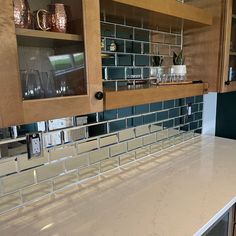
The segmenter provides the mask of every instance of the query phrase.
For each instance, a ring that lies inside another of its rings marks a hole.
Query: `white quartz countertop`
[[[80,236],[180,236],[201,235],[207,228],[230,208],[236,200],[236,141],[219,138],[203,136],[142,160],[138,163],[127,166],[122,170],[113,171],[89,182],[60,193],[53,198],[45,199],[21,209],[16,210],[0,216],[0,236],[32,235],[69,236],[73,235]]]

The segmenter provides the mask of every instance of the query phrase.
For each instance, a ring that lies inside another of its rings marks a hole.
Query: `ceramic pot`
[[[171,68],[171,74],[184,75],[186,75],[187,71],[186,65],[173,65]]]

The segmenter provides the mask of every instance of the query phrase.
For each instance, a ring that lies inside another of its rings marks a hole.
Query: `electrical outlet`
[[[28,155],[28,159],[30,159],[34,157],[40,157],[42,153],[42,133],[28,133],[30,134],[26,134],[26,139]]]

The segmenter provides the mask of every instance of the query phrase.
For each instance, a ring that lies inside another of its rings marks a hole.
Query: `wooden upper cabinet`
[[[212,24],[212,15],[208,12],[203,9],[190,5],[180,3],[175,0],[150,0],[146,1],[140,0],[101,0],[101,10],[103,10],[110,13],[108,14],[117,17],[124,17],[127,19],[137,20],[138,19],[142,19],[144,25],[157,28],[164,28],[181,29],[183,24],[185,29],[200,27]]]
[[[86,114],[103,110],[103,101],[95,98],[96,93],[102,90],[101,54],[100,41],[100,15],[99,0],[63,0],[58,2],[64,4],[68,23],[66,32],[55,32],[59,30],[49,22],[47,26],[53,28],[47,31],[39,30],[36,11],[40,9],[44,9],[48,10],[48,6],[52,2],[49,0],[40,1],[36,0],[28,0],[29,5],[32,16],[29,16],[35,24],[23,28],[19,27],[15,27],[13,12],[13,2],[0,0],[1,5],[0,14],[0,37],[1,41],[0,52],[1,57],[0,68],[0,127],[5,127],[18,124],[29,123],[69,116]],[[38,13],[42,28],[43,20],[42,12]]]
[[[209,83],[209,91],[216,92],[227,92],[236,91],[236,22],[235,18],[236,10],[236,0],[190,0],[189,3],[205,9],[213,15],[213,26],[209,27],[205,27],[197,29],[185,31],[184,40],[184,48],[187,60],[188,72],[188,78],[191,80],[202,80]]]

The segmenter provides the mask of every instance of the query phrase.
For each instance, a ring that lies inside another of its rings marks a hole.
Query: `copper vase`
[[[67,18],[66,9],[64,4],[56,3],[54,4],[52,4],[48,5],[48,11],[50,12],[51,16],[51,23],[52,21],[51,31],[56,32],[66,33],[67,29]]]
[[[16,27],[21,28],[31,28],[32,26],[32,14],[31,16],[29,5],[27,0],[15,0],[13,1],[14,11],[14,20]]]

